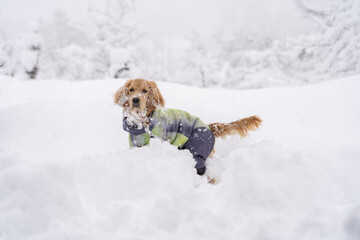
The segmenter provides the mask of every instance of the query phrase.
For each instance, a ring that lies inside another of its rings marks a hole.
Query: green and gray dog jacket
[[[129,132],[129,145],[132,146],[142,147],[148,144],[151,136],[157,137],[165,141],[167,141],[181,149],[188,149],[192,154],[196,162],[197,173],[200,175],[204,174],[206,169],[205,165],[205,161],[210,154],[214,146],[215,138],[209,126],[200,120],[199,118],[181,110],[162,108],[156,108],[149,120],[149,126],[147,130],[143,125],[140,129],[135,125],[129,124],[125,116],[123,120],[123,127],[125,131]]]

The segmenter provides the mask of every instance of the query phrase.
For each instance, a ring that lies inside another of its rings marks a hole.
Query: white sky
[[[227,30],[244,30],[245,32],[263,35],[273,34],[280,36],[292,36],[313,31],[314,29],[310,22],[304,19],[296,7],[293,0],[184,0],[180,1],[160,0],[135,0],[136,8],[134,19],[145,28],[153,39],[172,38],[181,38],[196,30],[199,34],[206,35],[220,29]],[[5,26],[11,29],[20,30],[26,29],[28,25],[40,18],[47,19],[56,9],[60,9],[68,13],[69,17],[78,21],[85,19],[86,13],[90,5],[94,8],[103,5],[106,0],[0,0],[0,16],[1,26]],[[322,3],[328,0],[313,0],[312,3]]]

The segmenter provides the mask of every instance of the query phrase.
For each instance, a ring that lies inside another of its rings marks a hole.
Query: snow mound
[[[169,106],[186,110],[199,116],[206,122],[226,122],[257,113],[265,121],[260,130],[243,139],[237,137],[216,141],[217,156],[207,161],[209,169],[220,180],[214,185],[208,184],[206,177],[198,177],[194,168],[195,163],[188,151],[180,151],[169,144],[152,139],[149,147],[129,149],[127,135],[122,129],[121,110],[112,104],[112,95],[124,81],[120,80],[73,82],[23,82],[2,78],[0,82],[0,240],[95,239],[338,239],[358,240],[360,234],[360,193],[358,189],[360,164],[358,160],[360,155],[359,126],[360,114],[358,106],[360,85],[356,77],[302,87],[239,91],[215,89],[200,89],[164,83],[158,83]],[[221,100],[225,97],[235,100],[231,106]],[[234,109],[239,109],[240,115],[234,113]],[[179,101],[180,96],[188,100]]]

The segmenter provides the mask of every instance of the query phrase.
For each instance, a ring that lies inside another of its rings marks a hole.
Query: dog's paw
[[[216,178],[212,176],[208,176],[207,174],[207,177],[208,183],[212,184],[216,184],[217,182],[216,183]]]
[[[207,166],[206,174],[209,183],[216,184],[220,182],[221,182],[221,176],[224,169],[221,159],[218,155],[214,154],[212,157],[207,159]]]
[[[218,183],[217,179],[218,180],[217,176],[215,175],[213,171],[209,170],[211,171],[207,170],[205,174],[206,178],[207,176],[208,183],[212,184],[216,184]]]
[[[203,168],[198,168],[196,169],[197,171],[198,176],[199,175],[203,175],[205,173],[206,169],[206,167],[201,167]]]

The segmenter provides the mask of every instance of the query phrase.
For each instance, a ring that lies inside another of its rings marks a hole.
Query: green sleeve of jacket
[[[129,133],[129,146],[131,147],[135,146],[140,147],[148,145],[150,140],[150,135],[148,133],[144,133],[139,135],[136,135]]]

